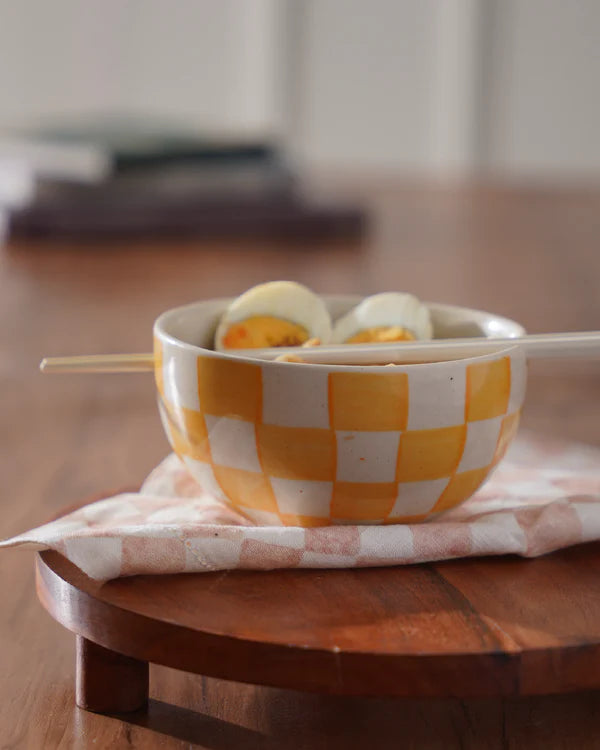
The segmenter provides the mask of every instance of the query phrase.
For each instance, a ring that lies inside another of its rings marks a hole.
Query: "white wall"
[[[101,0],[0,0],[0,127],[50,116],[115,110],[164,115],[210,129],[282,131],[308,163],[326,167],[399,170],[405,173],[463,174],[482,169],[515,176],[592,176],[600,173],[600,0]]]
[[[297,93],[301,106],[296,134],[299,148],[309,162],[333,166],[444,172],[461,170],[474,160],[478,72],[478,42],[481,10],[479,0],[394,0],[312,0],[305,4],[305,25],[300,33],[304,43],[304,64],[298,68]]]
[[[493,27],[493,47],[489,52],[492,63],[490,72],[487,119],[489,124],[487,150],[488,164],[496,170],[506,173],[531,173],[543,175],[597,175],[600,171],[600,2],[596,0],[496,0],[491,19]]]
[[[303,31],[304,59],[299,74],[297,94],[300,98],[298,134],[300,148],[310,161],[322,164],[381,167],[397,166],[416,170],[429,160],[430,142],[429,124],[435,104],[430,90],[435,64],[431,26],[439,0],[399,0],[395,2],[365,2],[361,0],[313,0],[305,4],[306,14]]]
[[[305,58],[298,85],[302,105],[296,139],[309,162],[345,167],[364,166],[450,174],[483,170],[518,176],[585,176],[600,174],[600,0],[369,0],[310,0],[306,5],[306,24],[302,34]]]
[[[135,17],[130,34],[129,84],[132,106],[141,111],[162,113],[197,124],[228,128],[271,129],[278,117],[277,78],[279,63],[277,43],[277,0],[137,0]]]
[[[276,78],[278,69],[276,0],[89,0],[0,0],[0,126],[33,121],[40,118],[111,110],[161,114],[198,125],[219,128],[265,129],[274,126],[278,107]]]
[[[47,3],[34,0],[0,0],[0,121],[3,125],[12,122],[28,121],[44,113],[100,110],[124,98],[125,76],[119,75],[123,54],[122,37],[127,34],[127,20],[117,2],[106,2],[101,6],[91,0],[57,0]]]

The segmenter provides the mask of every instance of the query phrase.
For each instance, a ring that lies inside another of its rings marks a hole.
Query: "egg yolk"
[[[415,337],[410,331],[400,326],[382,326],[364,329],[358,332],[351,337],[347,339],[345,343],[353,344],[364,343],[379,343],[399,341],[414,341]]]
[[[228,329],[222,341],[224,347],[235,349],[298,346],[305,342],[309,337],[308,331],[302,326],[285,320],[270,316],[255,316],[231,325]]]

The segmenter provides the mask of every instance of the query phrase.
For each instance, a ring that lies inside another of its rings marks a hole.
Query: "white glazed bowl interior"
[[[516,338],[525,334],[525,329],[516,321],[491,313],[458,306],[436,303],[427,303],[432,319],[435,338],[485,337],[492,338]],[[167,311],[157,319],[155,327],[156,333],[187,344],[212,350],[214,336],[219,320],[234,298],[221,298],[197,302]],[[323,295],[324,300],[334,321],[361,302],[362,297],[354,295]]]

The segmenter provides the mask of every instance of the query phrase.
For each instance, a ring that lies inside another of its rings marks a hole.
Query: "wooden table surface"
[[[373,215],[369,234],[363,242],[295,244],[272,241],[236,243],[183,241],[81,246],[11,242],[0,251],[0,384],[2,509],[0,536],[9,536],[38,524],[84,496],[139,482],[169,449],[157,416],[152,378],[144,375],[82,376],[41,376],[36,367],[42,355],[150,350],[152,322],[160,311],[198,298],[235,294],[263,280],[289,278],[308,284],[317,291],[367,293],[385,289],[409,289],[422,298],[488,309],[519,320],[531,332],[600,328],[600,190],[408,187],[382,183],[343,188],[346,194],[363,198]],[[153,669],[149,711],[123,720],[84,712],[73,705],[74,637],[45,615],[34,594],[32,553],[8,550],[0,555],[3,605],[0,611],[0,748],[160,747],[165,748],[388,748],[600,748],[600,693],[502,700],[408,701],[329,697],[223,682],[160,668]],[[523,427],[600,445],[600,364],[589,362],[535,363],[531,368]]]

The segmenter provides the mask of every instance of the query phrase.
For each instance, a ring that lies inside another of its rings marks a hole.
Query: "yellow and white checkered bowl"
[[[390,367],[317,365],[259,361],[209,350],[217,323],[230,300],[210,300],[165,312],[154,324],[156,373],[161,416],[170,444],[202,487],[230,503],[257,524],[308,526],[356,523],[378,524],[419,522],[455,506],[470,497],[500,461],[517,429],[526,383],[526,359],[520,347],[507,348],[490,355],[447,362]],[[511,337],[525,333],[518,323],[486,313],[451,306],[429,305],[437,337],[480,335]],[[336,318],[360,300],[355,297],[323,297]]]

